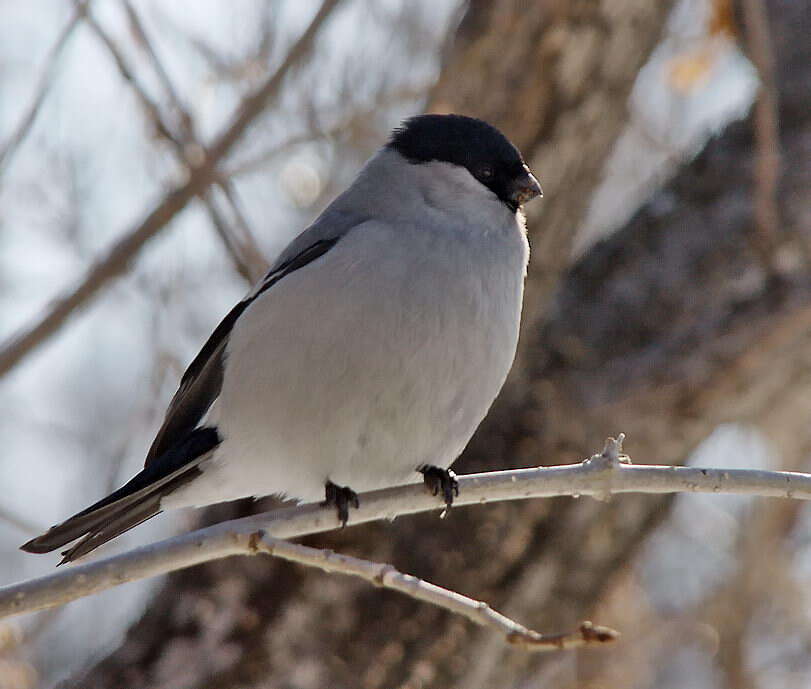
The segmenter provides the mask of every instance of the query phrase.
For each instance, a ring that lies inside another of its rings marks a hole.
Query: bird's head
[[[455,172],[461,170],[467,173],[462,177],[471,189],[494,195],[514,213],[525,203],[542,194],[541,186],[530,171],[517,148],[495,127],[479,119],[453,114],[444,115],[428,114],[410,118],[394,131],[387,145],[413,165],[440,163],[439,167],[450,166]]]

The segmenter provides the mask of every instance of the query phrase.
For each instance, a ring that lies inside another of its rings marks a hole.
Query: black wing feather
[[[168,450],[178,439],[195,428],[218,396],[222,386],[225,348],[230,334],[237,320],[252,302],[284,277],[322,256],[338,242],[337,237],[317,241],[270,271],[253,293],[233,307],[215,329],[182,377],[180,385],[170,404],[164,421],[147,455],[145,465],[149,464]]]
[[[219,324],[185,372],[179,387],[168,408],[164,422],[148,453],[144,469],[118,490],[22,546],[23,550],[34,553],[49,552],[79,538],[79,542],[63,553],[64,557],[60,564],[76,559],[160,512],[161,499],[200,474],[199,464],[221,442],[217,429],[197,426],[221,391],[223,376],[224,355],[230,333],[239,317],[257,297],[286,276],[322,256],[338,242],[337,237],[314,241],[298,252],[295,243],[287,250],[295,253],[271,270],[254,293],[236,305]],[[307,240],[303,235],[297,241]]]

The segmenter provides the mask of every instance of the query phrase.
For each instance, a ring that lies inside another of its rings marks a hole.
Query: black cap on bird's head
[[[466,168],[473,177],[490,190],[514,212],[520,205],[542,194],[541,187],[526,165],[518,149],[495,127],[479,119],[453,114],[446,115],[430,114],[410,118],[394,131],[387,145],[415,165],[434,161],[445,162]]]

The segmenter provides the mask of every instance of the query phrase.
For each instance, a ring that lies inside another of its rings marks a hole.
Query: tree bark
[[[533,251],[519,361],[506,389],[456,467],[462,471],[581,459],[611,433],[627,432],[629,452],[640,462],[679,463],[719,423],[730,420],[760,421],[786,391],[801,396],[810,385],[808,348],[811,326],[811,288],[803,270],[781,267],[776,279],[753,247],[751,122],[733,125],[626,226],[570,268],[567,259],[574,233],[611,147],[623,125],[628,93],[638,70],[658,38],[670,4],[635,0],[530,3],[472,0],[431,100],[434,107],[482,116],[504,128],[526,153],[548,193],[530,224]],[[463,621],[393,593],[281,563],[237,557],[173,575],[122,646],[75,684],[82,687],[315,687],[526,686],[545,660],[503,647],[501,641]],[[308,538],[306,543],[394,564],[399,569],[483,600],[543,632],[565,629],[590,612],[650,532],[667,515],[667,498],[619,497],[610,503],[565,499],[458,509],[441,522],[431,515]],[[809,1],[770,0],[774,36],[782,36],[777,62],[786,171],[780,193],[783,221],[782,250],[787,257],[801,256],[811,185],[802,142],[810,136],[811,47],[807,44]],[[774,434],[778,442],[805,427],[805,419],[786,413]]]

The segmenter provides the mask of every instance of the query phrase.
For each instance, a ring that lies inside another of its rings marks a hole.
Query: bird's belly
[[[358,278],[343,280],[341,269],[330,271],[316,290],[304,280],[297,286],[296,273],[284,279],[232,335],[222,390],[218,403],[218,427],[223,442],[193,491],[200,493],[205,483],[224,500],[251,495],[280,494],[303,501],[321,500],[327,480],[359,492],[416,480],[420,465],[449,466],[461,452],[497,394],[513,360],[520,307],[520,270],[514,280],[487,286],[482,275],[461,275],[440,293],[426,287],[431,278],[405,262],[351,272],[372,279],[377,268],[388,272],[373,279],[374,288]],[[499,289],[500,295],[484,297],[484,289]]]
[[[322,499],[325,481],[348,486],[359,492],[416,480],[416,469],[425,464],[447,467],[457,458],[494,399],[511,361],[511,352],[500,361],[485,362],[479,357],[466,358],[464,348],[448,341],[441,356],[425,351],[411,352],[411,357],[399,357],[389,348],[356,351],[354,356],[338,361],[326,351],[321,357],[287,356],[273,376],[258,376],[255,395],[224,397],[218,428],[224,440],[221,451],[228,468],[226,482],[234,485],[232,495],[257,495],[279,493],[305,501]],[[250,400],[258,398],[275,400],[265,406],[254,406]],[[236,461],[240,471],[232,471]]]

